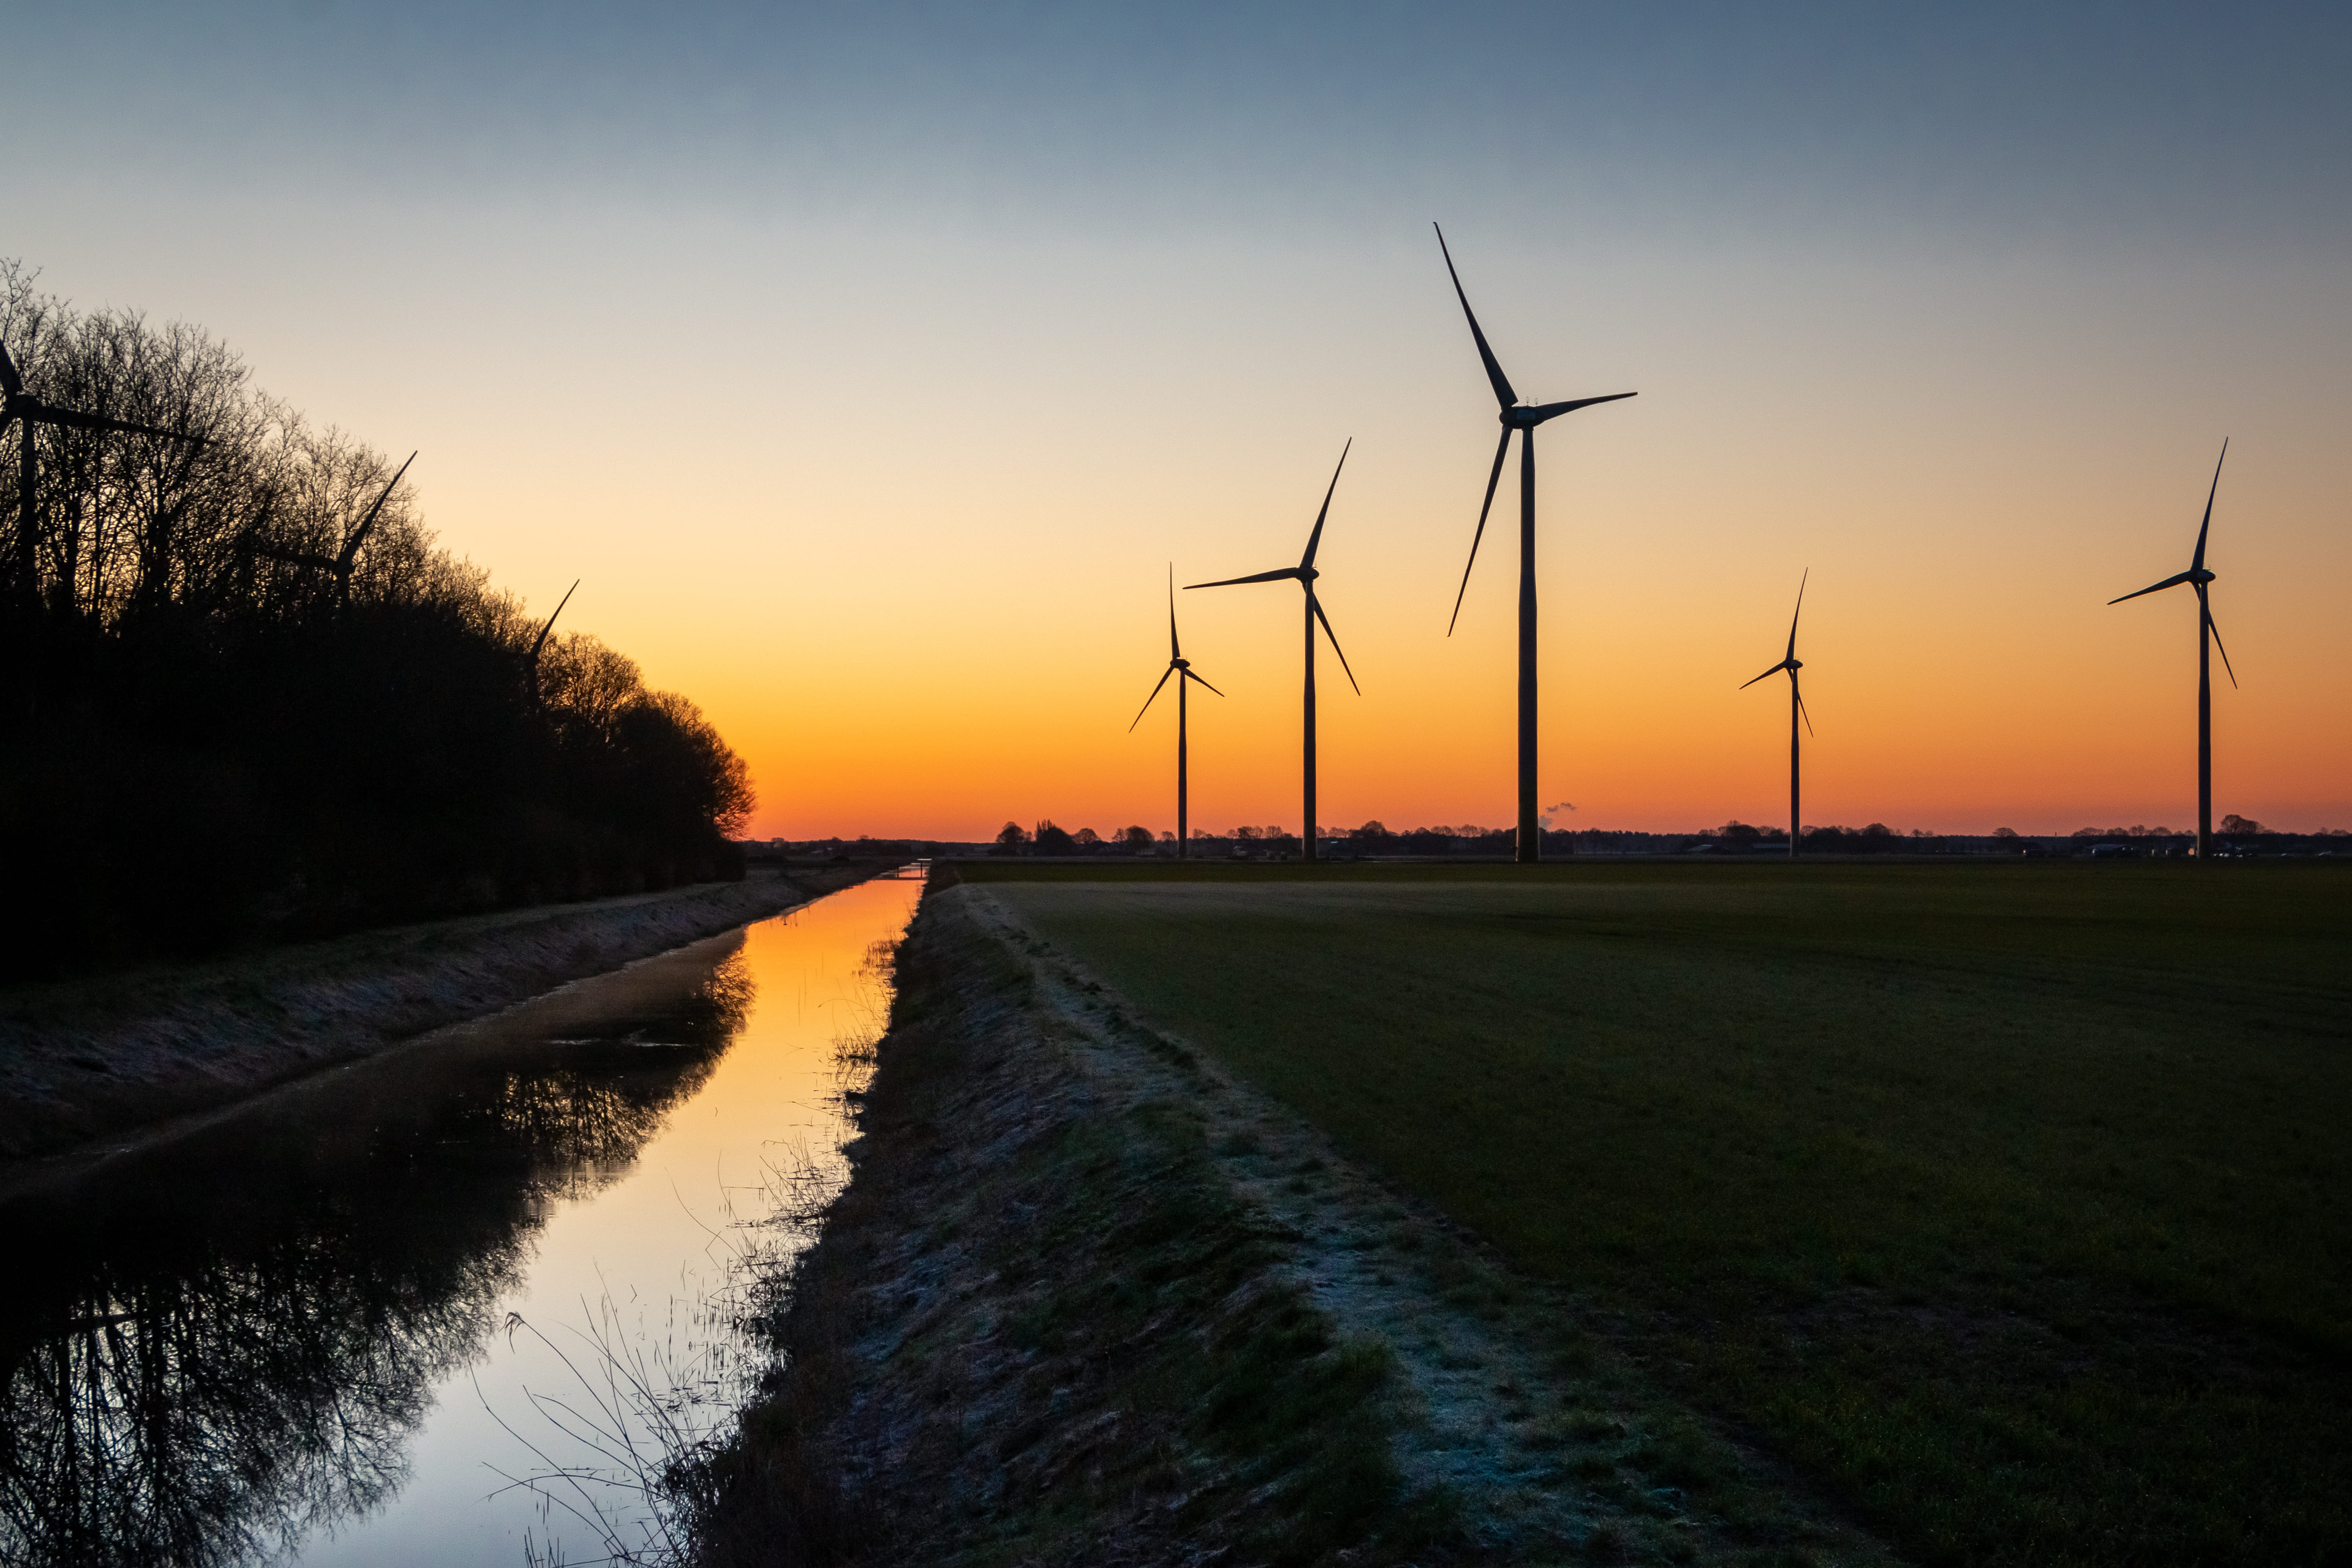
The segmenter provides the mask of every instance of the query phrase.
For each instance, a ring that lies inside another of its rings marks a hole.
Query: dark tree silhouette
[[[34,973],[520,902],[630,890],[741,873],[731,841],[752,801],[746,769],[689,701],[646,689],[633,663],[588,637],[555,636],[478,569],[435,547],[404,474],[376,452],[257,392],[234,353],[191,326],[154,327],[130,311],[79,313],[37,291],[21,266],[0,260],[0,333],[28,396],[111,420],[116,427],[36,426],[31,506],[19,484],[0,491],[0,847],[16,889],[45,910],[31,942],[10,949],[0,972]],[[120,427],[127,424],[198,436],[203,446]]]

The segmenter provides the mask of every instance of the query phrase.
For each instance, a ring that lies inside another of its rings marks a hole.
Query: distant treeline
[[[2023,836],[2005,827],[1991,835],[1948,835],[1917,828],[1902,831],[1874,822],[1860,828],[1832,825],[1803,829],[1800,852],[1829,855],[2023,853],[2073,855],[2104,844],[2137,854],[2185,854],[2194,837],[2162,827],[2086,828],[2063,836]],[[1751,826],[1737,821],[1685,834],[1598,829],[1545,829],[1541,847],[1547,857],[1575,854],[1786,853],[1790,837],[1785,827]],[[1318,854],[1332,858],[1393,857],[1511,858],[1517,846],[1514,830],[1466,825],[1391,830],[1377,819],[1352,829],[1326,828],[1318,840]],[[1069,832],[1047,818],[1028,828],[1008,820],[988,852],[1012,856],[1173,855],[1174,834],[1134,826],[1104,836],[1087,826]],[[2226,816],[2218,836],[2228,852],[2269,855],[2343,853],[2352,837],[2342,829],[2303,835],[2277,834],[2247,818]],[[1191,847],[1193,857],[1296,858],[1304,849],[1299,836],[1278,826],[1243,826],[1221,834],[1194,828]]]
[[[533,654],[541,624],[477,567],[437,548],[384,456],[257,391],[237,355],[194,327],[154,327],[131,311],[79,313],[37,291],[21,266],[0,260],[0,333],[27,390],[49,404],[202,436],[206,445],[43,424],[35,428],[37,489],[29,516],[18,500],[19,426],[5,431],[0,499],[0,848],[26,941],[7,950],[0,973],[31,973],[525,902],[590,896],[742,874],[730,835],[752,805],[746,768],[689,700],[646,689],[633,662],[586,635],[555,635]]]

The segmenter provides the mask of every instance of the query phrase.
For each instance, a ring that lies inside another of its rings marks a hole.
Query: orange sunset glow
[[[1546,426],[1541,441],[1542,800],[1575,803],[1555,826],[1668,829],[1786,819],[1785,698],[1738,685],[1779,658],[1801,572],[1811,571],[1805,612],[1807,820],[1975,832],[2193,823],[2196,617],[2187,595],[2105,603],[2185,566],[2221,439],[2232,439],[2213,519],[2214,613],[2242,685],[2215,678],[2215,809],[2298,830],[2352,826],[2352,450],[2347,205],[2335,93],[2309,88],[2284,38],[2155,37],[2117,56],[2095,29],[2042,37],[2017,17],[1798,26],[1796,43],[1734,13],[1688,29],[1563,12],[1540,18],[1495,88],[1434,17],[1369,19],[1322,55],[1325,24],[1221,14],[1163,39],[1108,18],[934,19],[886,36],[844,23],[737,18],[698,41],[628,17],[384,24],[324,17],[231,26],[247,55],[165,16],[156,26],[237,81],[379,63],[382,98],[299,146],[274,142],[324,88],[269,86],[239,120],[164,67],[135,117],[205,152],[94,188],[70,152],[16,181],[1,245],[64,297],[199,322],[245,353],[260,384],[385,449],[419,448],[415,494],[439,537],[544,612],[580,577],[566,625],[595,633],[701,706],[753,769],[756,837],[989,837],[1004,821],[1173,828],[1171,706],[1127,729],[1166,659],[1164,587],[1295,561],[1342,441],[1356,442],[1331,510],[1318,589],[1364,694],[1322,656],[1322,825],[1511,824],[1517,495],[1507,474],[1455,635],[1445,633],[1494,441],[1493,407],[1429,225],[1441,219],[1487,333],[1531,398],[1641,393]],[[1192,704],[1192,822],[1299,826],[1297,594],[1270,584],[1178,595],[1187,656],[1228,695]],[[1905,88],[1935,58],[1951,102]],[[2180,110],[2170,88],[2193,76],[2211,89]]]

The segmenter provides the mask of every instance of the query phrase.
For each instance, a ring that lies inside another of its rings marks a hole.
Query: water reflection
[[[0,1562],[26,1564],[231,1563],[282,1553],[330,1523],[376,1511],[407,1477],[406,1446],[443,1384],[485,1354],[502,1301],[522,1289],[536,1236],[553,1209],[618,1180],[677,1104],[703,1088],[752,1007],[755,988],[740,932],[572,991],[488,1026],[288,1090],[199,1132],[0,1205],[14,1287],[0,1302]]]

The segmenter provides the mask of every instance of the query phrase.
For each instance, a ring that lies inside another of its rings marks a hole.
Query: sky
[[[0,171],[0,247],[72,302],[198,322],[245,353],[259,385],[398,456],[441,542],[547,609],[580,577],[564,626],[595,633],[702,706],[753,768],[757,837],[988,837],[1005,821],[1173,827],[1173,704],[1128,728],[1166,661],[1167,586],[1295,563],[1345,442],[1318,584],[1362,694],[1320,656],[1322,824],[1509,824],[1515,812],[1516,510],[1507,476],[1454,635],[1446,632],[1496,437],[1494,405],[1429,226],[1440,221],[1501,363],[1530,400],[1641,394],[1554,421],[1538,436],[1543,797],[1559,826],[1670,830],[1787,820],[1785,686],[1738,687],[1780,658],[1805,572],[1806,821],[2025,833],[2194,823],[2196,610],[2186,591],[2105,604],[2185,567],[2223,438],[2231,441],[2212,519],[2213,608],[2242,687],[2215,673],[2215,809],[2298,830],[2352,826],[2352,13],[2339,6],[951,5],[110,5],[0,10],[14,155]],[[1179,595],[1185,653],[1226,694],[1192,703],[1192,825],[1300,825],[1298,594],[1278,584]]]

